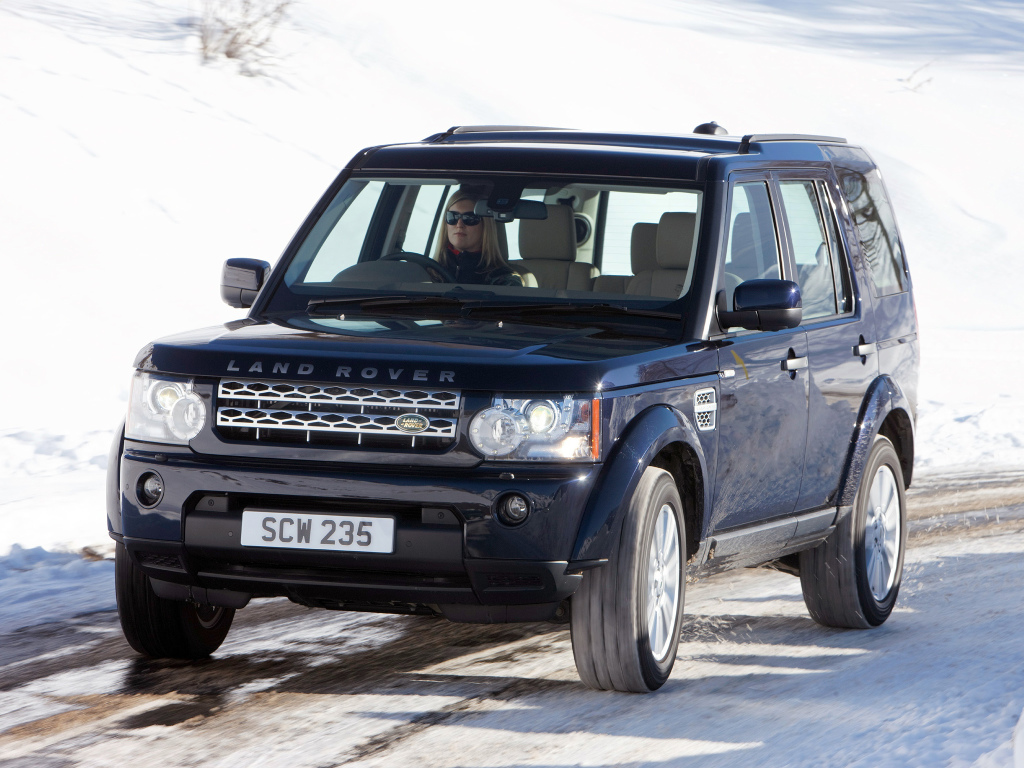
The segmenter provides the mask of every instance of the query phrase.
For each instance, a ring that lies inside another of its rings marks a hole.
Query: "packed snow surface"
[[[306,610],[283,601],[257,601],[237,615],[229,637],[209,662],[144,661],[126,651],[115,619],[102,613],[0,637],[0,755],[19,765],[128,766],[142,760],[165,767],[205,765],[274,768],[329,766],[606,766],[852,766],[868,768],[1013,768],[1014,734],[1024,702],[1024,646],[1017,641],[1024,629],[1018,598],[1024,586],[1024,508],[975,518],[937,536],[928,529],[949,519],[915,522],[899,604],[887,623],[873,631],[835,630],[815,625],[804,608],[798,578],[762,569],[736,571],[688,585],[686,615],[674,673],[663,688],[648,697],[586,690],[576,677],[568,629],[563,626],[473,626],[427,618]]]

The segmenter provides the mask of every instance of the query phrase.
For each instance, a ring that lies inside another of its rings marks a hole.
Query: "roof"
[[[500,171],[550,175],[594,176],[676,180],[701,180],[705,166],[711,158],[732,156],[739,160],[767,159],[823,161],[819,144],[846,143],[842,138],[793,134],[755,134],[744,136],[685,134],[645,134],[583,131],[554,128],[515,126],[458,126],[415,143],[390,145],[364,150],[349,167],[366,171],[394,172],[413,170],[475,172]]]

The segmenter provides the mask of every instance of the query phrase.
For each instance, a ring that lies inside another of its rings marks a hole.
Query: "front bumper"
[[[251,596],[285,596],[304,604],[340,609],[404,612],[439,612],[457,621],[541,620],[548,617],[580,584],[582,564],[569,563],[583,511],[600,467],[596,465],[561,467],[484,467],[447,473],[403,467],[350,471],[291,463],[210,461],[185,452],[154,453],[128,441],[121,459],[119,526],[111,526],[163,596],[231,605],[243,604]],[[323,514],[385,514],[395,518],[395,547],[391,554],[244,547],[240,543],[242,511],[252,507],[272,507]],[[531,513],[525,524],[512,528],[501,524],[493,513],[496,502],[506,493],[518,492],[529,500]],[[135,493],[141,474],[156,471],[163,481],[164,497],[154,508],[143,508]]]

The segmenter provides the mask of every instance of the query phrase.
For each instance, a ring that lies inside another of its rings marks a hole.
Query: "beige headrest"
[[[520,256],[525,260],[542,259],[565,261],[576,261],[576,240],[573,210],[568,205],[547,205],[548,218],[543,220],[533,219],[521,219],[518,234]]]
[[[662,214],[657,230],[656,251],[658,266],[663,269],[688,269],[692,253],[696,223],[696,214],[688,212],[667,212]]]
[[[631,268],[634,275],[647,271],[651,271],[658,268],[656,246],[658,227],[656,223],[641,222],[634,224],[631,234]]]

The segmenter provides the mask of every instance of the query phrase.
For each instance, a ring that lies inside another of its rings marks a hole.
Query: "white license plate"
[[[349,551],[373,553],[392,553],[394,549],[395,518],[343,515],[325,515],[263,509],[245,509],[242,518],[241,541],[242,546],[335,551]]]

